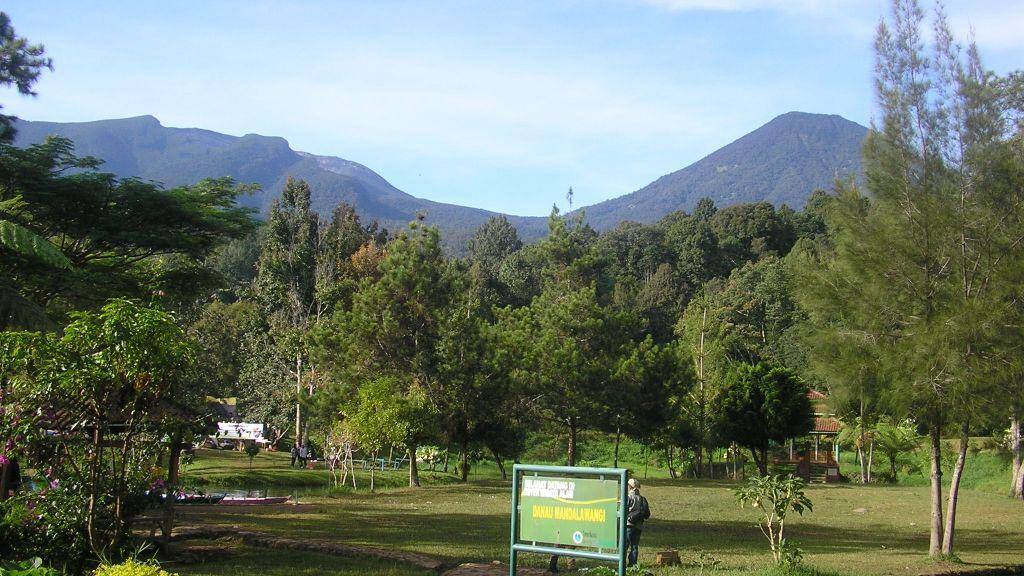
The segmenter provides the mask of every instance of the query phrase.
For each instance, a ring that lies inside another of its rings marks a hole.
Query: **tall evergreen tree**
[[[348,378],[357,385],[383,375],[390,377],[405,407],[403,411],[407,418],[404,442],[410,457],[409,486],[420,486],[415,452],[419,445],[432,438],[437,422],[437,414],[444,404],[446,382],[441,379],[443,331],[446,315],[454,296],[454,286],[441,249],[438,230],[415,222],[388,244],[385,256],[381,262],[379,280],[365,279],[354,296],[351,312],[339,312],[332,321],[326,347],[349,359]]]
[[[0,86],[15,86],[20,94],[34,97],[33,87],[44,69],[52,69],[52,60],[45,55],[45,47],[40,44],[30,44],[26,38],[17,36],[7,13],[0,12]],[[0,143],[10,143],[16,134],[13,125],[15,117],[0,113]]]
[[[891,21],[880,24],[876,42],[876,88],[882,121],[869,135],[864,152],[867,181],[872,196],[869,204],[854,190],[841,195],[831,210],[836,229],[834,256],[825,258],[812,289],[818,295],[807,299],[818,321],[833,335],[872,349],[865,362],[877,359],[891,390],[885,395],[892,411],[906,411],[927,429],[931,456],[931,502],[930,555],[952,554],[959,484],[966,458],[967,436],[985,408],[991,371],[1001,351],[997,328],[1007,315],[1004,272],[1019,267],[1022,209],[1019,186],[1009,186],[1003,164],[992,161],[1004,145],[1006,121],[989,87],[992,81],[972,48],[963,56],[954,44],[941,11],[937,16],[934,57],[926,54],[922,33],[924,14],[916,0],[894,0]],[[943,523],[941,436],[948,426],[955,426],[960,442]]]
[[[780,444],[790,439],[804,436],[813,428],[814,418],[808,395],[808,387],[792,372],[780,367],[764,363],[752,364],[739,364],[730,375],[722,393],[716,400],[715,411],[719,420],[718,427],[723,437],[749,449],[761,475],[767,475],[767,452],[771,443]]]
[[[310,189],[304,181],[289,178],[279,199],[272,206],[257,267],[255,291],[264,313],[270,318],[270,325],[275,337],[276,350],[268,350],[266,354],[276,354],[281,358],[273,359],[268,355],[264,357],[268,362],[277,362],[285,358],[293,361],[291,371],[295,381],[296,400],[295,411],[295,442],[301,442],[303,435],[301,400],[304,390],[303,363],[307,355],[305,336],[317,311],[316,298],[316,263],[319,217],[310,207]]]

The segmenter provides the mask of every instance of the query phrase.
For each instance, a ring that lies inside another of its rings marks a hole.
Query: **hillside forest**
[[[858,450],[900,435],[923,439],[931,461],[931,555],[953,554],[957,492],[970,436],[1003,436],[1014,461],[1006,489],[1022,498],[1021,419],[1024,408],[1024,293],[1024,76],[986,71],[973,45],[961,49],[938,14],[935,38],[924,45],[925,14],[914,0],[898,0],[876,38],[876,91],[879,116],[863,145],[864,182],[840,176],[832,190],[816,191],[799,211],[761,201],[718,208],[708,198],[650,224],[626,222],[599,233],[577,212],[550,211],[546,237],[527,245],[505,217],[494,217],[476,230],[460,257],[444,250],[438,230],[417,219],[401,229],[384,229],[343,202],[324,215],[311,209],[311,186],[301,178],[286,182],[263,221],[235,202],[253,187],[224,177],[173,188],[105,173],[99,159],[76,156],[73,141],[57,137],[25,148],[14,147],[9,116],[0,162],[0,465],[16,460],[49,487],[48,500],[29,513],[16,499],[0,504],[1,518],[27,514],[0,542],[33,550],[59,547],[69,560],[125,545],[138,495],[166,470],[152,468],[159,454],[174,459],[212,424],[208,398],[236,397],[241,420],[265,423],[274,446],[352,442],[368,455],[393,449],[409,454],[409,486],[420,485],[417,452],[424,446],[449,447],[463,480],[476,459],[487,456],[503,468],[519,459],[532,436],[556,438],[571,467],[590,432],[631,439],[662,455],[672,473],[704,474],[716,449],[744,452],[759,474],[767,474],[772,450],[814,426],[808,390],[825,391]],[[0,81],[28,95],[37,76],[51,65],[40,46],[19,38],[3,16],[4,68]],[[959,439],[949,482],[942,440]]]

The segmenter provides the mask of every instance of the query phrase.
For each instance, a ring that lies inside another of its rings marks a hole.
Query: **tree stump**
[[[675,566],[681,564],[679,553],[677,550],[670,550],[656,553],[655,565],[660,566]]]

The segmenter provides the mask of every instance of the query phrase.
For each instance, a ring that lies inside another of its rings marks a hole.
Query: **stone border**
[[[235,538],[250,546],[267,548],[306,551],[339,556],[372,558],[400,562],[439,573],[444,567],[443,562],[418,553],[318,541],[282,538],[259,532],[240,530],[236,527],[225,527],[221,526],[205,527],[183,526],[174,529],[170,538],[171,542],[198,539]]]

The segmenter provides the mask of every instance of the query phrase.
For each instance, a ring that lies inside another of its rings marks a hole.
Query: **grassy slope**
[[[302,498],[302,504],[252,508],[198,507],[187,510],[185,522],[235,525],[289,536],[396,548],[433,555],[449,563],[506,559],[509,518],[509,485],[496,480],[482,480],[468,484],[438,485],[415,489],[397,489],[372,495],[365,491]],[[928,495],[925,486],[841,486],[815,486],[809,490],[816,511],[793,521],[788,535],[805,549],[805,561],[817,567],[843,574],[916,574],[936,568],[923,559],[927,549]],[[650,563],[658,549],[677,548],[692,558],[700,550],[721,561],[720,573],[747,573],[763,567],[768,559],[766,545],[755,525],[756,514],[736,507],[731,484],[720,482],[683,482],[650,478],[644,485],[654,513],[642,545],[642,561]],[[959,509],[957,549],[967,568],[1020,563],[1024,540],[1024,508],[999,494],[967,489],[962,495]],[[290,566],[354,567],[349,573],[387,573],[394,568],[372,563],[293,553],[294,563],[280,552],[258,552],[268,560],[258,564],[263,575],[292,573]],[[202,453],[187,474],[216,478],[244,473],[248,463],[243,453]],[[261,478],[282,478],[325,483],[325,471],[288,471],[285,455],[268,453],[257,456],[253,471]],[[184,574],[230,574],[243,557],[250,563],[249,553],[195,567],[172,567]],[[694,566],[664,573],[699,573]],[[392,484],[404,480],[404,475],[389,472]],[[540,564],[544,559],[533,557],[526,561]],[[478,467],[479,473],[490,474],[488,467]],[[359,480],[365,487],[365,473]]]

